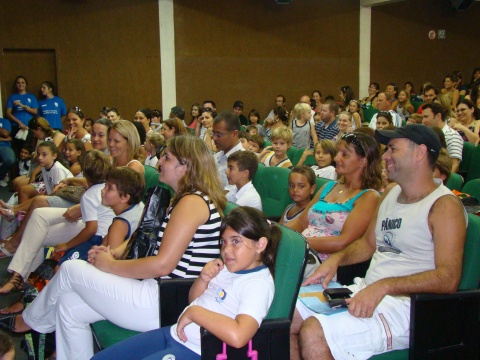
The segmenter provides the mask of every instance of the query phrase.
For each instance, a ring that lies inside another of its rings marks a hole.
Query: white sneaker
[[[9,178],[8,174],[1,180],[0,181],[0,187],[7,187],[8,185]]]

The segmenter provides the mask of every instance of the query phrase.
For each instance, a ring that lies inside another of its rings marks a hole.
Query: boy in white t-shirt
[[[227,166],[226,173],[228,181],[230,185],[235,185],[237,188],[231,191],[227,194],[227,200],[241,206],[250,206],[262,211],[262,205],[260,196],[254,187],[251,181],[258,168],[258,159],[255,153],[248,151],[237,151],[229,156],[227,160]]]

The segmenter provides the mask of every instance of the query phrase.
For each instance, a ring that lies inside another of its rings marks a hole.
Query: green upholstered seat
[[[370,123],[371,120],[374,115],[380,111],[376,108],[370,107],[368,108],[363,109],[363,116],[364,122],[366,122]]]
[[[421,101],[416,100],[412,100],[411,103],[414,108],[414,112],[416,113],[421,105],[423,104],[423,101],[419,100]]]
[[[473,179],[466,183],[465,184],[462,189],[462,192],[466,193],[474,197],[479,201],[480,201],[480,179]]]
[[[293,164],[293,161],[298,150],[295,146],[292,145],[287,151],[287,156]]]
[[[462,189],[463,185],[464,182],[463,177],[458,174],[454,173],[452,173],[446,184],[447,188],[451,190],[455,190],[459,191]]]
[[[292,163],[295,167],[298,164],[303,154],[306,149],[297,149],[297,151],[295,155],[294,160],[292,160]],[[310,166],[315,165],[317,164],[313,155],[308,155],[303,164],[302,165]]]
[[[464,142],[462,152],[462,160],[460,163],[458,172],[463,175],[463,174],[467,174],[469,169],[473,153],[474,153],[475,149],[475,145],[472,143],[468,142]]]
[[[480,146],[476,146],[473,151],[469,163],[467,174],[465,179],[465,183],[471,180],[480,178]],[[464,147],[468,142],[464,142]]]

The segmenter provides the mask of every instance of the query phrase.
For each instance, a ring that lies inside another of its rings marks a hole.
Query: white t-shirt
[[[203,294],[192,302],[189,306],[197,305],[209,310],[229,317],[233,319],[239,314],[243,314],[251,316],[258,322],[259,326],[267,314],[273,300],[274,292],[274,284],[273,279],[267,267],[263,265],[250,270],[245,270],[234,273],[230,273],[225,266],[216,277],[211,280],[207,288]],[[184,328],[188,340],[184,343],[177,337],[177,323],[171,329],[171,334],[174,339],[196,353],[201,354],[200,328],[197,324],[192,322]]]
[[[74,177],[72,173],[59,162],[55,161],[53,166],[48,170],[44,167],[42,167],[43,180],[45,185],[47,194],[51,195],[55,186],[60,183],[60,181],[66,178]]]
[[[316,165],[311,166],[311,167],[317,177],[325,178],[335,180],[337,179],[337,174],[334,166],[327,166],[323,168],[320,168]]]
[[[112,209],[101,204],[101,190],[105,187],[105,183],[92,185],[83,195],[80,202],[81,207],[82,219],[85,223],[89,221],[97,221],[97,230],[95,235],[103,237],[107,234],[109,226],[110,226],[115,215]]]
[[[236,187],[227,194],[227,200],[236,204],[240,206],[248,206],[253,207],[261,211],[262,211],[262,204],[260,196],[253,185],[251,181],[250,181],[241,188],[237,189]]]

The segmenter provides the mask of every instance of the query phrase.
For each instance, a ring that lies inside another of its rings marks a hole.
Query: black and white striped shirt
[[[219,257],[220,252],[219,239],[219,231],[221,223],[221,217],[213,202],[206,196],[197,191],[193,193],[203,198],[210,210],[210,215],[208,220],[198,228],[194,236],[190,242],[185,252],[173,272],[163,278],[191,278],[198,277],[205,264],[210,261]],[[169,209],[168,214],[160,227],[158,236],[157,247],[161,246],[161,242],[165,228],[167,227],[173,207]],[[157,248],[155,255],[159,252]]]

